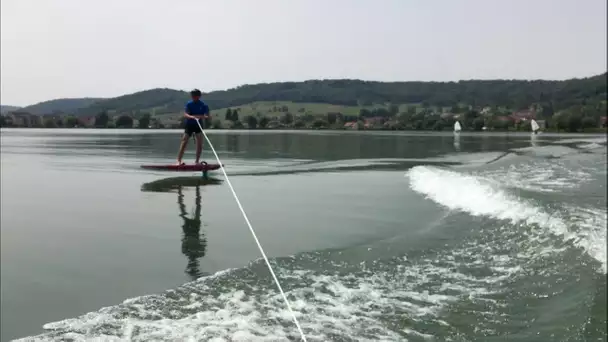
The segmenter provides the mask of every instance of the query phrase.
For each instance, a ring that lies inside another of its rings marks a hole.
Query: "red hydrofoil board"
[[[156,170],[173,171],[211,171],[219,169],[221,166],[218,164],[210,164],[202,163],[200,164],[186,164],[178,165],[174,164],[164,165],[141,165],[141,168],[148,169]]]

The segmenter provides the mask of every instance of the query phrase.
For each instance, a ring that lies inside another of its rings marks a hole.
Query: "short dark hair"
[[[190,91],[190,95],[193,96],[201,96],[202,94],[200,90],[198,89],[192,89],[194,90]]]

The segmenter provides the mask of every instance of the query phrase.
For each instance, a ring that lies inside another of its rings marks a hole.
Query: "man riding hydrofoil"
[[[185,106],[185,110],[184,114],[185,120],[185,126],[184,133],[181,139],[181,142],[176,164],[179,165],[184,165],[182,159],[190,137],[194,134],[196,143],[196,155],[195,164],[199,164],[203,146],[203,140],[201,128],[202,124],[200,119],[206,119],[210,116],[209,112],[209,108],[200,98],[202,94],[200,90],[196,89],[190,91],[191,99]]]

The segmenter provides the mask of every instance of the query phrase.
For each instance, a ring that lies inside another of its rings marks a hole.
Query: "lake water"
[[[381,132],[283,132],[211,131],[210,137],[309,341],[606,341],[606,135],[476,134]],[[92,130],[7,130],[1,130],[1,339],[45,340],[224,341],[271,341],[298,340],[299,335],[220,171],[213,172],[214,182],[202,183],[197,172],[173,173],[142,170],[140,164],[174,162],[180,131]],[[203,157],[210,162],[213,156],[206,147]],[[193,161],[192,142],[185,159]]]

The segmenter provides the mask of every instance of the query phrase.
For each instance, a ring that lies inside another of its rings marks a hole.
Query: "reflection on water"
[[[527,134],[455,133],[390,133],[348,132],[252,131],[209,131],[209,137],[221,158],[226,153],[235,158],[263,160],[282,158],[323,161],[339,160],[404,157],[409,158],[423,158],[436,157],[456,151],[462,152],[476,152],[503,151],[510,148],[527,147],[529,142]],[[59,132],[58,130],[8,130],[2,132],[2,144],[3,152],[25,154],[30,153],[75,156],[115,156],[122,155],[135,158],[173,161],[179,144],[180,132],[126,131],[114,132],[107,130],[71,130]],[[206,144],[203,151],[204,159],[213,159],[213,155]],[[187,154],[193,151],[188,149]]]
[[[145,192],[170,192],[174,190],[180,190],[184,187],[198,187],[206,185],[218,185],[222,183],[221,179],[210,177],[203,177],[196,175],[198,176],[191,176],[173,177],[165,178],[146,183],[141,186],[141,190]]]
[[[537,139],[537,135],[538,134],[534,133],[532,134],[531,135],[531,140],[530,140],[532,148],[533,147],[537,147],[538,145]]]
[[[240,151],[240,144],[239,137],[235,135],[227,135],[225,141],[226,149],[231,152],[235,153],[239,153]]]
[[[173,177],[165,178],[143,184],[141,190],[145,192],[177,192],[177,202],[179,210],[179,217],[183,220],[182,227],[181,252],[187,257],[187,264],[185,272],[193,281],[208,274],[200,271],[200,266],[199,259],[206,255],[207,241],[205,234],[201,232],[202,223],[201,219],[202,205],[201,186],[222,184],[222,180],[214,178],[205,178],[198,176],[190,177]],[[183,190],[188,187],[194,187],[195,191],[195,207],[192,215],[188,215],[184,201],[184,195]]]
[[[188,260],[185,272],[194,280],[199,278],[204,275],[200,270],[199,259],[205,256],[207,244],[207,240],[204,233],[201,233],[201,197],[200,186],[195,186],[195,209],[192,217],[188,216],[184,202],[184,197],[181,185],[177,190],[178,194],[178,204],[180,212],[179,216],[183,219],[182,230],[183,232],[181,250]]]

